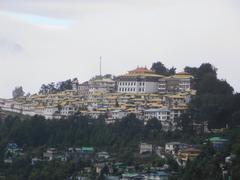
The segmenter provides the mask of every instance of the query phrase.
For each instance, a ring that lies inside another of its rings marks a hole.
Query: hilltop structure
[[[188,108],[188,104],[195,93],[195,91],[191,89],[192,76],[186,73],[177,73],[176,75],[168,76],[159,75],[145,67],[139,67],[114,79],[111,75],[103,76],[98,76],[90,80],[83,83],[79,83],[76,77],[72,82],[72,90],[57,91],[50,93],[37,94],[27,97],[20,97],[16,99],[0,100],[0,107],[2,110],[14,112],[32,116],[37,114],[43,116],[47,119],[58,119],[67,117],[73,115],[77,112],[93,118],[98,118],[101,116],[105,118],[106,123],[113,123],[118,120],[123,118],[129,114],[135,114],[138,119],[143,120],[146,125],[150,119],[157,118],[162,124],[163,130],[172,130],[176,129],[177,121],[183,112],[184,113]]]
[[[169,76],[165,76],[157,74],[153,71],[148,69],[145,67],[139,67],[134,70],[130,71],[126,74],[118,77],[117,80],[117,92],[126,93],[158,93],[156,92],[163,93],[168,93],[183,92],[191,89],[191,81],[193,78],[191,75],[185,72],[178,73],[175,75]]]
[[[134,70],[130,71],[126,74],[118,77],[117,80],[117,92],[124,93],[134,93],[138,94],[139,93],[154,93],[158,92],[158,89],[159,79],[163,78],[164,76],[156,74],[155,72],[150,70],[145,67],[139,67]]]

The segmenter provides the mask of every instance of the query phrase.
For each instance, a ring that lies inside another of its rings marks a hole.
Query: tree
[[[207,79],[206,76],[211,77],[212,80],[215,81],[217,80],[217,70],[214,66],[209,63],[204,63],[199,66],[201,67],[192,67],[186,66],[184,69],[184,71],[190,74],[194,77],[194,82],[192,83],[195,90],[196,88],[197,92],[200,85],[201,87],[202,81],[202,80]]]
[[[215,75],[213,74],[206,74],[202,76],[201,75],[201,79],[198,83],[197,88],[197,92],[199,95],[208,94],[212,94],[217,95],[215,94],[227,95],[231,95],[233,92],[233,88],[225,81],[217,79]]]
[[[173,75],[176,74],[176,68],[175,67],[171,67],[168,72],[169,75]]]
[[[186,72],[190,74],[196,79],[198,74],[198,68],[196,67],[191,67],[187,66],[184,68],[184,72]]]
[[[197,74],[198,78],[204,77],[204,75],[209,74],[211,74],[215,76],[216,78],[217,76],[217,68],[212,65],[213,64],[207,63],[203,63],[203,65],[202,63],[198,69]]]
[[[68,80],[57,83],[56,87],[57,91],[61,91],[70,90],[72,89],[72,81],[73,80],[69,79]]]
[[[161,132],[162,126],[161,121],[156,118],[153,118],[149,120],[146,125],[144,129],[145,132],[144,135],[146,137],[150,140],[152,140],[156,139],[160,132]]]
[[[12,93],[12,97],[15,99],[19,97],[24,96],[25,92],[23,90],[22,86],[18,86],[17,88],[16,86]]]
[[[177,121],[177,125],[183,132],[191,134],[193,133],[193,121],[190,111],[189,112],[183,113],[179,118]]]
[[[156,130],[160,131],[162,127],[161,120],[160,122],[157,118],[154,118],[150,119],[147,123],[147,124],[145,128],[147,129]]]
[[[29,91],[25,96],[28,97],[32,96],[31,95]]]
[[[157,62],[152,64],[151,70],[155,71],[157,74],[163,74],[161,75],[167,74],[168,71],[164,64],[159,61]]]
[[[60,92],[58,91],[72,90],[73,87],[72,86],[74,81],[77,81],[77,78],[75,78],[72,80],[70,79],[63,81],[55,83],[56,82],[52,82],[46,85],[47,84],[43,84],[40,89],[39,92],[39,93],[43,94],[50,93]]]
[[[156,72],[157,74],[169,76],[170,75],[174,75],[176,70],[177,69],[173,67],[170,69],[166,68],[164,64],[162,62],[158,61],[158,62],[153,63],[151,69],[152,70]]]
[[[232,118],[232,112],[240,110],[235,107],[239,107],[240,105],[238,101],[240,102],[240,97],[233,95],[233,89],[227,81],[218,79],[217,74],[217,70],[214,66],[209,63],[204,63],[199,67],[185,67],[185,72],[187,72],[194,76],[194,87],[197,91],[197,95],[193,98],[190,104],[190,109],[192,113],[192,117],[196,122],[201,123],[207,121],[209,128],[224,128],[227,124],[231,124]]]
[[[192,179],[197,180],[203,180],[201,179],[208,180],[222,180],[222,171],[220,167],[221,160],[224,159],[222,153],[219,157],[219,154],[216,154],[211,144],[209,143],[208,142],[205,146],[204,145],[200,154],[195,160],[191,161],[188,162],[184,170],[184,173],[181,179],[186,180]]]
[[[234,127],[232,128],[239,126],[240,124],[240,110],[237,111],[236,111],[232,114],[232,118],[231,127]]]

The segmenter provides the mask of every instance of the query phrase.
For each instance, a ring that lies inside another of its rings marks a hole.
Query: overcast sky
[[[23,86],[25,92],[36,93],[43,83],[55,82],[77,77],[80,81],[84,81],[99,73],[99,56],[103,56],[103,74],[109,73],[117,75],[123,74],[139,66],[145,66],[150,67],[153,62],[162,61],[167,67],[176,66],[178,71],[182,71],[185,66],[198,66],[204,62],[210,62],[218,68],[218,74],[220,78],[225,79],[234,87],[236,91],[240,91],[240,4],[239,0],[111,0],[9,0],[0,0],[0,97],[11,97],[11,91],[16,86]]]

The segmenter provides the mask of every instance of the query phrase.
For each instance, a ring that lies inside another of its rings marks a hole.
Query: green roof
[[[228,140],[221,137],[213,137],[209,139],[211,142],[222,141],[228,141]]]
[[[84,151],[94,151],[94,148],[92,147],[82,147],[81,150]]]
[[[139,175],[140,174],[132,173],[126,173],[128,174],[123,174],[124,177],[131,177],[129,178],[134,177],[135,177]]]

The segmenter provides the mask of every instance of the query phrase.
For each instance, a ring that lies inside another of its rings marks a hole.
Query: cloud
[[[40,27],[56,27],[54,28],[61,27],[67,28],[69,27],[73,24],[73,20],[64,19],[48,17],[47,16],[43,16],[32,14],[25,13],[7,12],[0,12],[0,16],[1,15],[12,17],[31,24],[36,25]]]
[[[103,56],[103,73],[123,74],[137,66],[151,66],[152,62],[160,60],[168,67],[175,66],[180,72],[186,66],[198,66],[203,62],[209,62],[215,65],[219,70],[220,78],[227,79],[239,92],[239,74],[238,66],[240,55],[240,16],[236,6],[235,0],[205,0],[199,1],[185,0],[181,1],[177,0],[124,0],[120,1],[114,0],[77,1],[57,0],[29,1],[17,0],[0,0],[0,11],[17,14],[13,17],[4,15],[0,16],[1,25],[0,36],[5,38],[13,44],[18,44],[27,55],[23,56],[11,56],[11,58],[0,58],[0,67],[4,67],[0,72],[0,82],[0,96],[8,97],[15,85],[22,85],[25,91],[36,92],[41,84],[76,77],[84,81],[99,73],[99,56]],[[58,27],[64,27],[65,21],[75,22],[63,30]],[[58,20],[64,20],[57,23],[57,28],[48,28],[48,24],[53,24]],[[25,17],[16,17],[21,13]]]

